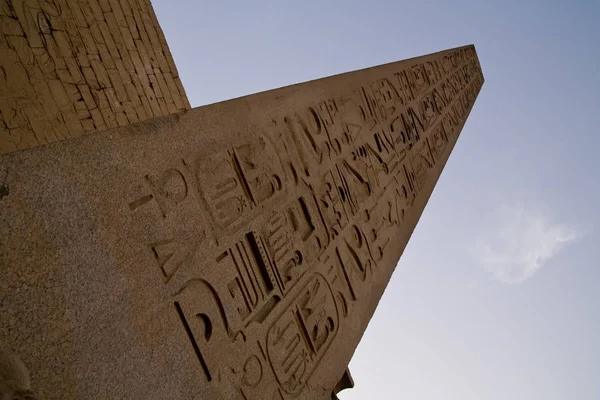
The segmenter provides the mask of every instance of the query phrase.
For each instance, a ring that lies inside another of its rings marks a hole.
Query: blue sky
[[[415,1],[411,2],[373,1],[152,1],[193,107],[278,87],[472,43],[476,46],[486,80],[475,106],[428,205],[350,366],[357,387],[341,393],[341,399],[389,398],[478,400],[483,399],[600,399],[600,211],[600,163],[597,152],[600,147],[600,3],[596,1]]]

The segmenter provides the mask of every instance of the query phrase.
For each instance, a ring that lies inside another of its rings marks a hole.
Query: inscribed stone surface
[[[44,399],[99,398],[158,399],[328,399],[345,370],[428,199],[484,81],[473,45],[451,50],[244,97],[32,149],[0,155],[0,344],[19,354],[30,369],[33,389]]]

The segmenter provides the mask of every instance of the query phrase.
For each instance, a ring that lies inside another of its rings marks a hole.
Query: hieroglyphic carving
[[[317,364],[322,357],[338,330],[338,318],[336,305],[331,289],[323,276],[316,274],[308,282],[297,297],[269,330],[266,339],[268,356],[274,372],[284,391],[291,394],[298,393],[306,383]]]
[[[147,241],[150,254],[157,262],[163,281],[174,294],[175,309],[199,362],[200,373],[215,389],[228,382],[238,391],[232,396],[249,400],[272,392],[273,398],[290,399],[299,395],[341,330],[356,328],[356,317],[370,296],[373,284],[391,271],[390,254],[398,254],[397,235],[415,228],[406,222],[411,213],[421,213],[414,206],[440,171],[483,81],[474,50],[469,47],[403,63],[392,71],[309,104],[301,104],[297,110],[273,116],[257,134],[216,149],[196,149],[157,172],[142,177],[128,206],[133,214],[153,203],[155,223],[170,226],[184,218],[197,218],[213,228],[201,231],[177,232],[173,236]]]
[[[311,196],[302,196],[293,200],[280,211],[271,216],[266,222],[263,233],[274,264],[276,269],[276,273],[284,293],[288,292],[290,289],[309,268],[326,248],[329,242],[329,237],[319,213],[315,199]]]
[[[172,207],[186,199],[188,195],[188,184],[184,175],[181,171],[175,168],[171,168],[163,172],[159,177],[155,178],[148,175],[146,177],[146,182],[150,193],[145,194],[129,203],[130,210],[134,210],[152,201],[154,201],[162,217],[165,218]]]
[[[222,269],[227,285],[227,291],[235,305],[236,310],[245,326],[253,322],[262,323],[267,316],[283,296],[283,290],[281,282],[277,278],[274,268],[267,256],[261,238],[254,232],[248,232],[243,239],[217,258],[217,268]]]
[[[215,365],[220,365],[220,360],[214,351],[208,351],[207,347],[218,348],[223,348],[227,347],[226,339],[230,337],[231,331],[225,311],[217,293],[213,286],[204,279],[197,278],[188,281],[175,296],[176,300],[174,304],[187,334],[195,351],[207,381],[212,381],[213,375],[211,368]],[[207,361],[207,352],[211,357]]]
[[[198,157],[191,162],[198,186],[202,192],[202,197],[206,204],[215,223],[220,227],[233,229],[248,220],[256,209],[266,201],[271,199],[281,192],[285,184],[283,170],[274,148],[264,136],[257,139],[211,155]]]

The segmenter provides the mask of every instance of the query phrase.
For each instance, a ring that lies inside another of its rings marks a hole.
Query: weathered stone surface
[[[161,29],[148,0],[84,0],[62,1],[38,0],[1,0],[0,5],[0,154],[40,145],[88,133],[187,110],[190,106],[180,81]],[[88,113],[78,113],[78,101],[84,101]],[[135,107],[146,100],[150,108],[138,112]],[[164,82],[167,73],[173,83]],[[108,98],[111,103],[103,104],[101,99]]]
[[[331,399],[332,391],[352,385],[346,368],[429,197],[484,81],[473,45],[452,50],[270,91],[36,148],[0,155],[0,344],[19,354],[30,369],[33,390],[43,399]],[[117,126],[120,118],[109,105],[100,110],[107,126]],[[162,91],[173,87],[172,78],[167,72],[155,76]],[[101,0],[90,17],[115,3]],[[116,21],[130,21],[128,9],[114,15]],[[84,89],[83,102],[97,104],[108,100],[91,99]]]

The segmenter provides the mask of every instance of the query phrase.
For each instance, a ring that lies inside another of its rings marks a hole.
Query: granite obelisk
[[[0,83],[3,126],[0,161],[0,346],[17,354],[29,368],[32,392],[43,399],[167,399],[328,399],[353,382],[346,368],[429,198],[484,81],[473,45],[290,86],[190,110],[183,90],[165,81],[177,71],[165,57],[166,43],[161,35],[145,1],[97,1],[68,2],[70,8],[51,8],[58,3],[40,1],[40,12],[28,2],[11,1],[12,8],[3,8],[4,61],[16,68]],[[107,70],[106,86],[75,74],[75,65],[83,69],[88,61],[92,72]],[[149,61],[128,69],[126,58],[145,51]],[[62,137],[42,138],[44,126],[53,126],[53,132],[76,132]],[[52,97],[62,104],[44,104],[39,98],[18,100],[39,93]],[[93,117],[92,110],[117,121],[112,128]],[[95,58],[94,51],[113,55],[114,71],[104,57]],[[11,141],[19,137],[38,138],[30,142]],[[31,84],[15,95],[23,80]],[[41,62],[52,58],[54,70]]]

